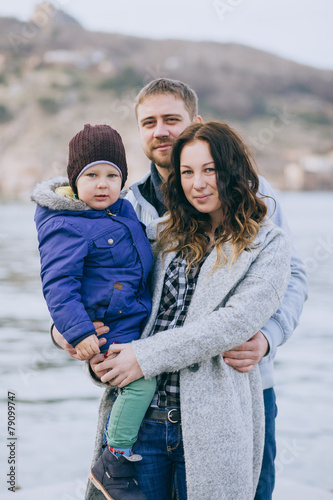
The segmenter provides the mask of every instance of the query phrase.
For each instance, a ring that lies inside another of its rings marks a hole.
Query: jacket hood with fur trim
[[[43,207],[48,208],[51,210],[61,210],[78,211],[91,210],[93,209],[81,200],[64,196],[61,194],[55,192],[58,187],[68,187],[69,183],[68,178],[63,176],[59,176],[37,184],[34,189],[31,198],[32,201]],[[126,190],[122,190],[120,194],[120,199],[124,198],[126,194]]]

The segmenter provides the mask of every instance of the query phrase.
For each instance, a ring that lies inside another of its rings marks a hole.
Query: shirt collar
[[[159,202],[164,206],[165,206],[164,200],[163,196],[161,192],[161,186],[163,182],[163,180],[158,171],[155,164],[151,161],[151,177],[156,196]]]

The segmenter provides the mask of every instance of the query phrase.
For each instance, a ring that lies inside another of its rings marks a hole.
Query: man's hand
[[[52,327],[51,334],[56,344],[65,351],[66,351],[68,355],[75,359],[82,360],[86,360],[90,358],[90,356],[86,357],[83,357],[75,351],[77,350],[71,346],[66,340],[60,332],[56,328],[54,324]],[[93,322],[96,331],[96,335],[99,336],[109,332],[109,328],[102,323],[97,321],[98,322]],[[99,348],[106,343],[106,338],[99,338]]]
[[[264,335],[259,331],[249,340],[240,346],[224,353],[223,354],[224,361],[230,366],[241,372],[246,373],[250,372],[254,367],[267,354],[269,347],[268,341]]]
[[[99,379],[100,378],[103,383],[109,383],[110,385],[122,388],[134,381],[143,377],[143,374],[134,354],[131,344],[114,344],[110,345],[106,359],[104,355],[102,354],[95,355],[90,361],[91,368]]]

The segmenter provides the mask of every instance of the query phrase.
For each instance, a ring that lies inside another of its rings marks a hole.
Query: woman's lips
[[[194,197],[199,203],[202,202],[203,202],[207,201],[210,197],[212,195],[208,194],[206,195],[198,196]]]

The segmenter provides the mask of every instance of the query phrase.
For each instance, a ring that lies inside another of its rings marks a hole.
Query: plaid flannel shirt
[[[183,326],[187,313],[195,288],[200,268],[209,252],[208,252],[200,264],[194,267],[186,274],[187,261],[179,255],[174,258],[169,265],[166,271],[161,301],[157,317],[151,335],[163,331]],[[179,372],[163,373],[157,377],[157,387],[155,395],[150,406],[154,408],[164,409],[167,408],[180,408]]]

